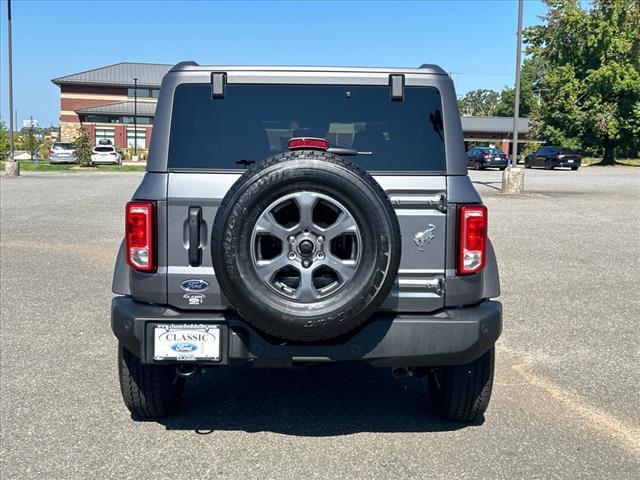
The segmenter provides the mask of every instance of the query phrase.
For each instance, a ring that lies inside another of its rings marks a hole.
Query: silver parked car
[[[112,146],[101,145],[94,148],[91,157],[91,165],[106,164],[122,165],[122,158],[119,152]]]
[[[75,147],[73,143],[65,142],[54,142],[50,149],[49,154],[49,163],[78,163],[78,159],[75,152]]]

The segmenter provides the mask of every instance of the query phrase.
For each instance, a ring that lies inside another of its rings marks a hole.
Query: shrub
[[[74,142],[76,154],[80,166],[87,167],[85,166],[90,166],[91,160],[91,156],[93,149],[93,145],[85,131],[81,126],[77,131],[78,135]]]

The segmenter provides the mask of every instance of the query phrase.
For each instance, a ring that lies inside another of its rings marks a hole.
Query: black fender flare
[[[125,251],[124,238],[120,245],[117,256],[112,281],[112,292],[115,294],[131,296],[131,293],[129,280],[130,278],[130,268],[125,257]]]
[[[483,285],[482,298],[486,299],[499,297],[501,292],[500,287],[500,281],[497,260],[494,248],[490,240],[487,238],[487,250],[486,248],[487,260],[483,271]]]

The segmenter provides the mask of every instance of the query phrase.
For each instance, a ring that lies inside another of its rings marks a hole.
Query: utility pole
[[[137,85],[138,79],[134,77],[134,154],[137,158]]]
[[[524,184],[524,169],[517,167],[518,137],[519,104],[520,96],[521,57],[522,35],[523,0],[518,0],[518,18],[517,37],[516,60],[514,114],[513,123],[513,143],[512,154],[508,168],[504,171],[502,181],[502,193],[522,193]]]
[[[8,162],[5,163],[5,173],[9,176],[19,176],[20,172],[19,163],[15,161],[14,150],[14,142],[13,137],[14,133],[13,108],[13,86],[12,63],[12,28],[11,5],[11,0],[7,0],[7,11],[8,53],[8,86],[9,116],[9,120],[10,124],[9,129],[9,134],[10,150]]]

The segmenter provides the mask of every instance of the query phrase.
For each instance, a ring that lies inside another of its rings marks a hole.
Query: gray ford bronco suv
[[[427,64],[417,68],[366,68],[201,66],[191,61],[176,65],[164,78],[159,96],[146,173],[125,211],[125,237],[118,255],[113,281],[112,329],[119,342],[119,374],[124,402],[135,418],[157,418],[175,411],[181,402],[187,377],[208,367],[230,367],[249,363],[256,367],[289,367],[322,362],[359,361],[391,369],[396,376],[424,376],[434,410],[453,421],[478,421],[488,406],[493,380],[495,343],[501,332],[501,304],[491,299],[500,295],[496,258],[487,234],[487,211],[467,174],[461,124],[452,79],[439,67]]]

